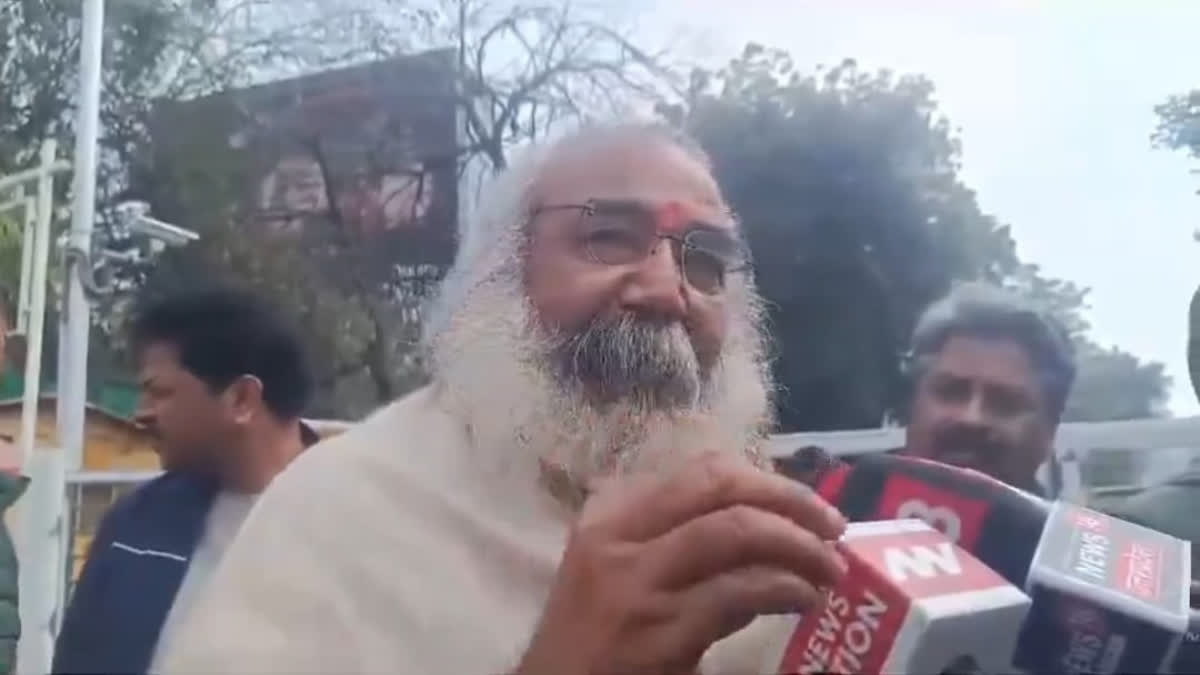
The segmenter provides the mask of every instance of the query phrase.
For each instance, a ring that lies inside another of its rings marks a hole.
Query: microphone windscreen
[[[918,458],[887,454],[861,456],[852,464],[842,464],[825,472],[816,488],[819,494],[839,508],[849,521],[913,518],[921,519],[944,533],[953,541],[1018,586],[1023,585],[1027,577],[1028,567],[1041,536],[1049,506],[1046,502],[978,472]]]
[[[840,584],[828,592],[823,606],[793,620],[766,657],[763,670],[770,673],[942,673],[1011,672],[1011,660],[1019,630],[1031,603],[1024,593],[937,531],[916,519],[851,524],[838,545],[850,568]]]
[[[1186,672],[1200,655],[1187,644],[1191,582],[1191,544],[1186,541],[1082,507],[1064,503],[1049,503],[977,472],[915,458],[892,455],[871,455],[858,458],[853,464],[835,463],[820,475],[815,489],[853,521],[917,517],[944,533],[947,537],[1029,595],[1033,603],[1013,659],[1015,665],[1030,673]]]
[[[1014,665],[1030,673],[1168,673],[1176,661],[1190,621],[1191,543],[1078,506],[1060,502],[1053,506],[1033,561],[1026,589],[1034,603],[1020,637]]]

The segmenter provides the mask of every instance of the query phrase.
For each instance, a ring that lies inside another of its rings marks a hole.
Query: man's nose
[[[978,392],[973,392],[960,408],[959,412],[960,422],[964,424],[976,427],[985,427],[990,425],[990,417],[982,393]]]
[[[638,312],[682,319],[687,315],[687,303],[682,275],[673,248],[668,240],[660,240],[643,261],[632,270],[622,291],[621,300],[623,309]]]

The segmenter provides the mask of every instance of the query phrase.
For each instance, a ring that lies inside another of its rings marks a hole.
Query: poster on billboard
[[[335,248],[354,252],[356,260],[383,274],[400,267],[445,267],[453,257],[457,210],[459,130],[453,53],[441,50],[323,72],[187,101],[159,103],[152,117],[153,181],[174,181],[174,190],[155,190],[167,202],[155,207],[186,221],[198,211],[226,214],[231,221],[261,237],[301,237],[314,253]],[[230,202],[217,209],[206,203],[197,209],[194,185],[224,185],[213,193]],[[183,193],[193,194],[193,204],[179,198]]]

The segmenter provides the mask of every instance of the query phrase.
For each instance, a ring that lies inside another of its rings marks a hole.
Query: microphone
[[[1032,608],[1018,640],[1014,666],[1033,673],[1167,672],[1189,628],[1190,543],[1095,511],[1067,503],[1049,503],[978,472],[921,459],[891,455],[862,456],[852,465],[831,465],[818,477],[816,490],[853,521],[916,517],[922,519],[1032,597]]]
[[[853,464],[829,462],[820,474],[814,487],[825,500],[838,507],[849,521],[907,518],[919,518],[943,532],[954,542],[977,557],[1012,583],[1023,587],[1028,577],[1029,567],[1050,511],[1049,503],[979,472],[918,458],[889,454],[858,456]]]
[[[1190,543],[1101,513],[1061,502],[1053,507],[1031,565],[1026,588],[1035,602],[1020,638],[1016,665],[1035,672],[1098,673],[1131,672],[1171,672],[1189,626]]]
[[[1171,665],[1169,672],[1181,675],[1200,673],[1200,611],[1192,609],[1188,629]],[[1195,585],[1193,581],[1193,594]]]
[[[924,673],[944,675],[1009,672],[1017,638],[1030,606],[1030,599],[1016,587],[921,520],[909,519],[850,524],[838,545],[850,569],[838,586],[828,591],[823,607],[789,621],[780,641],[767,653],[763,672],[791,675],[803,673]]]

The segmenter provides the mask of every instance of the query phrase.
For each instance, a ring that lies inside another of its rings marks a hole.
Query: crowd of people
[[[54,672],[269,673],[740,673],[759,672],[764,646],[781,614],[811,608],[846,570],[834,546],[846,519],[806,486],[803,456],[773,462],[765,450],[772,423],[768,340],[743,238],[701,149],[673,131],[643,124],[592,125],[530,150],[494,179],[461,235],[456,261],[426,319],[424,345],[432,382],[320,444],[299,418],[312,388],[300,338],[275,309],[243,292],[220,290],[176,295],[140,312],[134,327],[142,392],[138,420],[157,437],[165,473],[117,503],[103,520],[65,615],[54,658]],[[1034,493],[1076,374],[1070,340],[1054,320],[997,287],[965,283],[928,309],[914,330],[909,368],[912,390],[905,453],[978,470]]]

